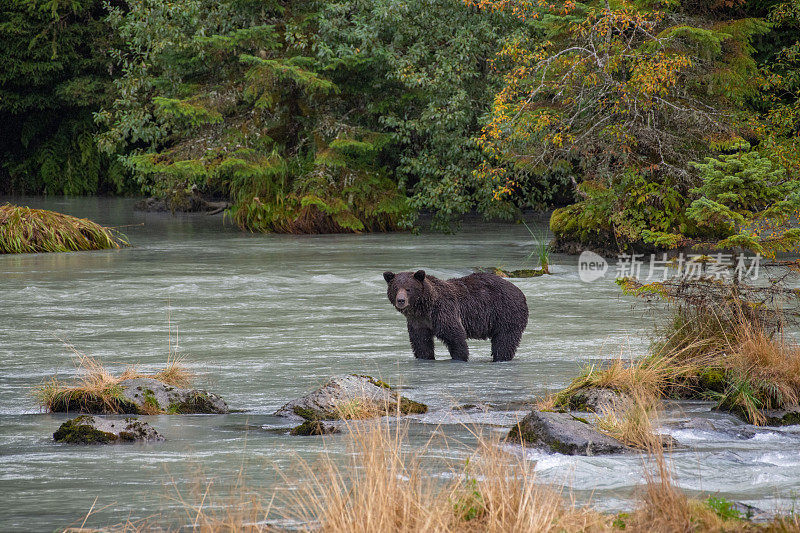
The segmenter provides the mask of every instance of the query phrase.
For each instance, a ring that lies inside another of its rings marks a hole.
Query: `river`
[[[130,199],[13,199],[12,201],[86,217],[105,225],[120,226],[133,246],[111,251],[0,256],[0,487],[0,531],[50,531],[81,523],[92,506],[95,511],[85,525],[99,526],[171,512],[182,507],[177,494],[186,494],[199,479],[211,479],[220,487],[234,480],[244,464],[250,486],[267,493],[282,482],[273,467],[288,468],[299,457],[310,460],[325,450],[335,457],[346,455],[346,436],[292,438],[286,434],[287,422],[270,415],[282,404],[315,388],[333,374],[366,373],[401,386],[405,395],[430,405],[430,413],[410,418],[411,444],[426,442],[433,427],[468,446],[475,426],[489,433],[503,431],[525,413],[517,403],[566,386],[585,365],[617,357],[633,357],[646,351],[657,312],[622,295],[613,280],[614,266],[605,277],[587,284],[579,279],[576,256],[552,255],[550,276],[515,281],[528,298],[531,318],[516,357],[511,363],[490,364],[488,341],[470,341],[471,362],[451,362],[439,343],[435,362],[413,360],[403,319],[387,301],[382,271],[421,269],[442,278],[466,275],[478,266],[529,267],[533,240],[524,225],[469,222],[454,236],[438,233],[299,236],[248,234],[223,223],[220,217],[135,213]],[[69,378],[76,375],[75,358],[69,346],[99,359],[114,371],[135,364],[143,371],[159,369],[171,348],[181,354],[200,386],[221,394],[235,412],[228,415],[144,416],[167,439],[163,444],[85,447],[54,444],[52,434],[68,416],[43,413],[32,391],[50,377]],[[762,429],[746,440],[727,432],[676,428],[666,429],[682,446],[670,455],[678,485],[690,492],[704,491],[771,510],[787,510],[800,488],[800,431],[792,429]],[[640,456],[571,457],[528,451],[541,480],[569,485],[572,495],[601,509],[627,509],[643,474]],[[665,416],[674,423],[698,415],[732,428],[738,424],[730,416],[709,412],[709,404],[691,403],[672,407]],[[491,406],[487,414],[451,410],[452,406],[479,402]],[[466,453],[435,442],[423,452],[434,456]],[[534,231],[547,232],[545,221],[533,222]]]

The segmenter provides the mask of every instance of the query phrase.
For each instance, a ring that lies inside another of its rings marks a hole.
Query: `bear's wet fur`
[[[410,340],[414,356],[419,359],[434,359],[434,336],[445,343],[453,359],[467,361],[469,354],[466,339],[491,339],[493,361],[508,361],[513,358],[527,324],[529,312],[525,296],[520,289],[510,282],[496,275],[488,273],[478,273],[459,278],[441,280],[427,274],[422,269],[415,272],[395,273],[388,271],[383,274],[388,285],[387,294],[391,303],[406,317]]]

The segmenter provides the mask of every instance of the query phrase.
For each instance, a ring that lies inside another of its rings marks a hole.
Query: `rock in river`
[[[325,424],[319,420],[305,420],[303,423],[290,430],[290,434],[294,436],[308,436],[340,433],[340,429],[333,425]]]
[[[759,412],[763,418],[761,425],[774,427],[779,426],[797,425],[800,424],[800,405],[788,405],[781,409],[760,409]],[[718,409],[734,414],[742,420],[749,423],[750,421],[747,413],[740,408],[728,409],[723,407]]]
[[[305,396],[284,405],[274,415],[309,420],[335,420],[369,418],[384,415],[422,413],[427,412],[427,406],[402,396],[393,388],[382,381],[364,375],[346,375],[332,378],[325,385]]]
[[[53,435],[54,441],[59,442],[77,444],[105,444],[131,442],[159,442],[165,440],[158,432],[146,423],[135,418],[113,419],[104,419],[89,415],[83,415],[64,422]]]
[[[587,422],[568,413],[534,410],[514,426],[509,433],[506,439],[532,445],[546,447],[555,452],[570,455],[589,455],[612,454],[625,452],[629,449],[621,442],[598,431]]]
[[[132,378],[120,382],[118,386],[122,388],[122,397],[137,407],[139,413],[146,414],[164,413],[173,414],[185,414],[202,413],[215,414],[228,413],[229,409],[225,401],[218,395],[199,389],[187,389],[174,387],[152,378]]]
[[[800,406],[796,405],[791,405],[781,409],[762,409],[761,412],[765,419],[764,425],[769,426],[778,426],[795,425],[800,424]]]
[[[623,409],[632,401],[628,395],[608,388],[591,388],[577,389],[569,398],[567,407],[572,410],[583,411],[587,411],[597,413],[605,413],[618,410]]]
[[[228,407],[222,398],[215,394],[199,389],[188,389],[171,386],[153,378],[139,377],[123,380],[99,393],[92,391],[80,391],[63,394],[56,400],[49,403],[48,407],[53,412],[81,412],[95,414],[181,414],[204,413],[229,413]]]

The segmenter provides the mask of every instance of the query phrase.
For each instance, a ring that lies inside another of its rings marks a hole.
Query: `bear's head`
[[[425,276],[425,270],[419,270],[415,272],[401,272],[396,274],[390,271],[384,272],[383,276],[388,285],[387,294],[389,300],[395,307],[399,311],[404,314],[423,307],[426,299]]]

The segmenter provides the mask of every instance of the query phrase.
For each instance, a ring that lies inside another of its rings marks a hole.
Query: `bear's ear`
[[[426,274],[424,270],[419,270],[415,272],[414,277],[417,281],[423,282]]]
[[[394,279],[395,275],[394,273],[390,271],[387,271],[383,273],[383,276],[387,283],[392,283],[390,282]]]

